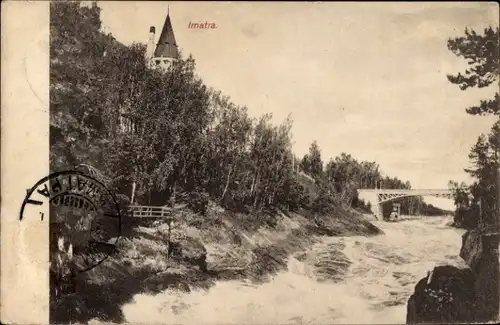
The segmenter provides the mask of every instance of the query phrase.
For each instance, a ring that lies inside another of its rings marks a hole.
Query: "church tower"
[[[155,26],[150,27],[149,37],[147,47],[147,59],[149,62],[150,67],[160,67],[164,69],[167,69],[178,60],[179,56],[178,47],[175,38],[169,14],[168,12],[157,43],[155,45]]]

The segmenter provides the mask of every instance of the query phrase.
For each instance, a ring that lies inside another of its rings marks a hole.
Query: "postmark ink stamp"
[[[43,178],[27,191],[26,196],[22,204],[19,217],[21,221],[28,218],[37,218],[42,222],[50,221],[50,240],[51,268],[63,268],[64,260],[72,265],[66,268],[70,274],[69,269],[76,273],[88,271],[104,262],[110,255],[116,251],[116,246],[121,234],[122,221],[118,203],[114,195],[101,181],[78,170],[70,170],[53,173]],[[46,216],[40,207],[49,205],[50,217]]]

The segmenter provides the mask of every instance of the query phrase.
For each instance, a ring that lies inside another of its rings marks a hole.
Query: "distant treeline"
[[[229,209],[246,210],[275,208],[293,211],[304,208],[320,213],[329,213],[334,205],[366,206],[357,199],[356,188],[411,188],[411,183],[381,175],[378,164],[372,162],[359,161],[344,153],[324,165],[318,144],[313,142],[307,155],[300,159],[292,154],[291,119],[287,119],[279,126],[271,124],[271,115],[251,119],[245,107],[236,105],[226,96],[208,87],[195,73],[195,61],[191,56],[181,59],[165,73],[147,68],[144,44],[125,46],[101,31],[100,9],[95,2],[90,6],[83,6],[76,2],[52,2],[51,6],[50,27],[50,106],[51,170],[66,169],[82,163],[91,164],[112,180],[110,185],[126,201],[134,200],[137,204],[166,205],[182,200],[190,203],[193,208],[202,211],[209,199]],[[420,198],[408,198],[401,201],[402,210],[415,213],[425,205]]]

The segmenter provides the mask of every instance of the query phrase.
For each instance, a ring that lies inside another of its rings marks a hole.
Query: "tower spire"
[[[148,63],[152,67],[158,66],[163,68],[167,68],[176,62],[180,57],[178,48],[174,34],[170,17],[170,6],[167,4],[167,15],[162,29],[161,30],[158,40],[155,44],[155,28],[151,25],[147,51]]]
[[[154,53],[154,57],[160,57],[177,59],[179,55],[177,45],[174,34],[171,22],[169,15],[166,16],[165,22],[163,27]]]

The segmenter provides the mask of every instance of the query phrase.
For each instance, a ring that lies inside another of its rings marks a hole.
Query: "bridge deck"
[[[358,189],[359,192],[371,192],[376,193],[397,194],[410,194],[419,193],[440,194],[451,194],[453,190],[445,189]]]
[[[372,210],[376,215],[380,215],[381,207],[382,203],[405,197],[420,196],[431,196],[440,198],[453,199],[453,191],[449,189],[358,189],[357,191],[362,199],[367,199],[371,202],[372,206]],[[366,198],[361,197],[362,196]]]

